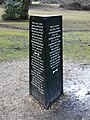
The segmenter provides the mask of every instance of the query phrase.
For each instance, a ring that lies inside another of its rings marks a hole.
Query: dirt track
[[[49,110],[46,110],[41,106],[39,104],[32,96],[29,96],[29,64],[28,59],[24,59],[22,60],[2,62],[0,64],[0,110],[0,120],[90,120],[90,65],[83,63],[72,63],[72,62],[68,60],[64,60],[64,93],[65,93],[64,97],[59,98],[57,102],[55,102]]]
[[[1,24],[0,23],[0,27],[4,28],[13,29],[25,30],[29,30],[29,28],[27,27],[22,27],[13,25]]]

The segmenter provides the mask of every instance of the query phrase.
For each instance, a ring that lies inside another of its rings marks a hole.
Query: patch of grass
[[[71,30],[74,31],[72,30],[76,31],[75,30],[77,31],[78,30],[85,31],[90,30],[90,12],[84,11],[69,11],[65,13],[63,13],[63,18],[64,22],[63,20],[64,30],[68,30],[66,31]]]
[[[86,60],[90,60],[90,32],[68,32],[64,33],[64,55],[68,57],[69,58],[73,59],[74,60],[79,60],[83,61]]]
[[[21,57],[26,57],[28,54],[29,45],[28,45],[29,43],[28,38],[29,40],[28,35],[28,31],[24,30],[18,30],[3,28],[1,28],[0,31],[0,60],[16,59],[17,59]]]
[[[28,21],[0,21],[0,24],[11,26],[12,26],[12,29],[8,27],[4,28],[6,27],[0,27],[0,61],[4,60],[17,59],[21,58],[22,57],[26,57],[28,56],[29,46],[29,38],[28,31],[26,30],[13,29],[13,26],[18,27],[25,28],[29,28]],[[1,19],[1,15],[3,14],[3,8],[0,7],[0,17]]]
[[[64,20],[63,25],[64,23],[64,29],[63,27],[64,31],[70,32],[71,31],[90,31],[90,21],[82,21],[68,20]]]

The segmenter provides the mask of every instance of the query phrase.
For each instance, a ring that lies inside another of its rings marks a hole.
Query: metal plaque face
[[[48,107],[51,102],[52,102],[59,96],[63,93],[63,71],[62,52],[62,16],[31,16],[30,19],[30,93],[44,105],[44,107]]]

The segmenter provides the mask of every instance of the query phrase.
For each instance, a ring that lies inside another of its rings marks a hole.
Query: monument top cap
[[[53,15],[31,15],[29,16],[41,17],[54,17],[63,16],[60,14],[55,14]]]

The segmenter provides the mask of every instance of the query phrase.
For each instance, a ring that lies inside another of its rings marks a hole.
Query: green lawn
[[[23,57],[26,57],[28,54],[29,45],[28,44],[29,41],[27,40],[29,39],[28,36],[28,31],[26,30],[20,30],[10,29],[4,28],[0,28],[0,60],[3,60],[16,59]]]
[[[50,10],[44,10],[43,9],[41,13],[40,11],[42,10],[38,10],[31,9],[29,12],[30,15],[37,14],[62,14],[63,16],[63,31],[64,29],[63,36],[63,48],[64,57],[75,60],[82,60],[80,61],[86,60],[90,61],[90,11],[79,11],[61,10],[53,10],[53,8],[50,12]],[[0,29],[0,60],[17,59],[19,58],[28,56],[29,44],[29,32],[28,30],[14,29],[13,28],[13,27],[28,28],[29,28],[29,24],[28,21],[24,21],[20,22],[21,21],[13,22],[15,21],[9,22],[11,21],[7,22],[1,21],[0,24],[12,26],[10,28],[6,28],[2,27]],[[0,10],[1,14],[3,13]]]
[[[1,19],[0,23],[0,61],[4,60],[17,59],[21,58],[22,57],[26,57],[28,56],[29,46],[29,31],[27,30],[21,30],[23,29],[27,29],[29,28],[28,21],[20,21],[22,22],[18,21],[2,21],[1,16],[2,13],[3,15],[3,10],[4,9],[0,8],[0,21]],[[14,29],[18,27],[20,29]],[[2,25],[5,27],[1,27]]]
[[[83,61],[86,60],[90,61],[90,32],[67,32],[69,33],[64,33],[64,55],[74,60],[75,58],[75,60],[79,60]]]

